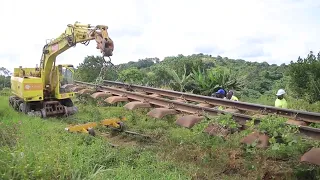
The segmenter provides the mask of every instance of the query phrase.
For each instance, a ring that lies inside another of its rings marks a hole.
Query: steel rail
[[[320,113],[297,110],[290,109],[278,108],[271,106],[262,105],[244,102],[237,101],[233,101],[211,97],[193,94],[175,91],[143,86],[127,84],[122,82],[108,81],[104,80],[104,85],[114,86],[119,87],[125,88],[129,90],[136,90],[145,92],[150,93],[154,93],[165,96],[169,97],[186,99],[187,100],[202,103],[207,103],[212,105],[225,106],[234,108],[245,111],[260,112],[261,114],[268,113],[277,114],[281,116],[296,120],[300,120],[312,123],[320,123]],[[78,82],[80,81],[75,81]]]
[[[128,99],[135,100],[148,103],[159,106],[174,109],[178,111],[194,114],[205,114],[212,115],[227,114],[231,114],[234,120],[240,124],[244,125],[246,121],[254,119],[257,125],[261,120],[258,118],[254,118],[248,115],[243,114],[224,111],[206,107],[201,107],[193,104],[185,103],[167,99],[145,95],[136,92],[132,92],[112,87],[103,86],[99,86],[99,89],[101,89],[111,93],[111,94],[121,96],[127,97]],[[320,129],[307,126],[298,126],[301,133],[313,138],[320,139]],[[88,86],[94,86],[96,84],[78,81],[75,83]]]

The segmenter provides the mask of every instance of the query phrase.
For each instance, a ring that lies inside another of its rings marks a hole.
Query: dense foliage
[[[130,83],[150,86],[154,87],[167,88],[179,91],[191,92],[203,95],[210,95],[220,88],[235,91],[240,100],[269,105],[274,105],[276,91],[281,88],[285,89],[287,93],[287,98],[291,101],[297,101],[297,102],[289,104],[289,108],[295,108],[305,110],[316,110],[312,106],[305,108],[305,103],[314,103],[320,100],[320,79],[320,55],[314,56],[312,51],[303,59],[299,57],[296,62],[292,61],[289,65],[281,64],[281,65],[254,62],[250,62],[240,59],[230,59],[226,57],[206,55],[201,53],[185,56],[180,54],[176,56],[165,57],[161,62],[158,58],[150,58],[140,59],[136,62],[130,61],[130,62],[118,65],[114,68],[107,68],[103,75],[103,79],[114,80]],[[98,75],[102,66],[102,62],[100,57],[88,56],[79,66],[77,72],[79,80],[85,81],[94,82]],[[302,104],[298,108],[296,104]]]
[[[200,54],[195,54],[187,56],[182,55],[166,57],[162,62],[157,58],[151,58],[141,59],[136,62],[131,62],[124,64],[117,65],[118,75],[111,75],[115,72],[110,68],[105,73],[104,79],[115,79],[129,83],[133,83],[159,87],[164,87],[168,86],[174,90],[189,91],[200,94],[209,95],[219,88],[232,89],[250,96],[258,97],[267,91],[270,91],[275,81],[283,78],[284,70],[286,66],[269,65],[268,63],[247,62],[243,60],[236,60],[208,55]],[[79,80],[88,81],[94,81],[98,74],[102,65],[99,57],[89,56],[78,67]]]
[[[3,67],[0,67],[0,89],[3,89],[5,87],[10,87],[10,81],[11,77],[10,76],[11,74],[9,70]]]
[[[317,54],[317,57],[314,55],[312,51],[311,51],[306,58],[302,59],[300,56],[297,61],[298,62],[291,62],[291,63],[288,69],[288,74],[291,78],[290,88],[292,89],[295,94],[295,96],[299,98],[303,98],[311,102],[319,101],[320,99],[320,53]]]
[[[299,57],[297,62],[292,62],[288,65],[283,64],[279,65],[273,64],[253,62],[249,62],[239,59],[230,59],[226,57],[206,55],[200,53],[186,56],[181,55],[166,57],[161,61],[157,58],[152,58],[140,59],[136,62],[131,62],[118,65],[114,68],[107,68],[103,75],[103,79],[123,81],[122,82],[151,86],[154,87],[167,88],[179,91],[191,92],[203,95],[210,95],[220,88],[235,91],[240,100],[269,105],[274,105],[276,91],[281,88],[285,89],[287,93],[287,97],[291,102],[299,99],[307,103],[313,103],[319,100],[319,89],[320,81],[318,80],[320,75],[319,54],[317,58],[311,53],[303,60]],[[82,81],[94,82],[98,75],[102,66],[102,60],[100,57],[88,56],[78,67],[77,74],[77,78]],[[301,109],[305,108],[305,103],[300,107],[294,106],[298,103],[289,103],[289,107]],[[314,108],[306,108],[314,110]]]
[[[241,59],[230,59],[226,57],[206,55],[201,53],[185,56],[180,54],[176,56],[165,57],[162,61],[157,57],[141,59],[114,66],[109,65],[101,71],[105,60],[99,56],[89,56],[85,57],[83,62],[79,64],[76,71],[75,78],[80,81],[95,82],[100,74],[104,80],[115,80],[133,84],[137,84],[188,92],[204,95],[210,95],[220,88],[228,90],[234,90],[237,96],[241,101],[245,101],[269,105],[274,105],[276,91],[281,88],[285,89],[287,93],[287,98],[293,103],[289,103],[289,108],[295,108],[305,110],[319,111],[315,108],[320,98],[320,54],[314,55],[312,51],[304,58],[298,57],[297,61],[293,61],[288,65],[283,64],[279,65],[273,64],[253,62],[249,62]],[[0,88],[5,87],[10,87],[10,72],[4,68],[0,68]],[[311,103],[316,105],[306,107],[305,105]],[[300,108],[295,104],[301,104]]]

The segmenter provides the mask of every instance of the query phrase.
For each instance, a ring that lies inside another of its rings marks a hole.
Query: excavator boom
[[[70,24],[68,25],[66,31],[57,38],[46,44],[43,48],[43,52],[40,64],[41,76],[43,79],[43,86],[46,91],[46,93],[51,94],[55,87],[53,76],[51,75],[54,69],[54,65],[56,61],[56,57],[60,54],[79,43],[87,45],[91,40],[95,40],[97,44],[96,48],[101,50],[100,51],[104,57],[109,57],[113,55],[114,45],[113,41],[112,41],[107,32],[108,26],[102,25],[92,26],[89,24],[81,24],[77,22],[74,25]]]

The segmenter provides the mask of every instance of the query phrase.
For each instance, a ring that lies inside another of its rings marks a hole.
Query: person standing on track
[[[277,97],[277,99],[275,101],[275,107],[282,108],[287,108],[287,102],[285,98],[284,99],[285,92],[286,94],[285,90],[281,89],[279,89],[276,95]]]
[[[235,95],[234,97],[234,92],[231,90],[230,89],[226,96],[227,99],[235,101],[239,101],[237,97]]]

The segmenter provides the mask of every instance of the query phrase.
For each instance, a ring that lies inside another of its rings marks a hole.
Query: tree
[[[12,73],[7,69],[3,67],[0,67],[0,89],[4,88],[5,87],[10,87],[11,85],[11,77]]]
[[[202,58],[202,56],[198,57],[198,55],[184,56],[180,54],[176,57],[173,56],[167,57],[166,56],[162,62],[162,65],[169,69],[174,67],[175,71],[176,72],[178,76],[183,76],[183,75],[186,69],[186,74],[190,74],[192,71],[192,69],[195,69],[200,66],[201,68],[205,65],[204,64],[201,58]]]
[[[122,70],[127,69],[133,67],[135,67],[139,69],[147,68],[153,66],[155,64],[160,62],[160,59],[156,57],[152,58],[139,59],[137,62],[131,61],[130,61],[127,63],[122,64],[120,65],[121,69]]]
[[[145,74],[143,73],[135,67],[133,67],[128,69],[127,69],[120,72],[119,75],[119,79],[124,82],[138,84],[142,84],[142,81],[145,76]]]
[[[81,62],[79,66],[78,66],[75,74],[75,78],[82,81],[89,82],[94,82],[98,77],[105,61],[102,57],[98,56],[94,57],[95,56],[86,56],[82,64]],[[117,71],[115,70],[111,67],[107,67],[101,74],[102,74],[104,80],[116,80],[117,78]]]
[[[147,81],[149,82],[148,84],[155,87],[160,87],[164,85],[165,86],[169,84],[172,79],[172,77],[169,73],[166,67],[161,64],[157,64],[159,65],[155,65],[150,68],[149,71],[153,73],[151,74],[150,74],[145,78],[149,78],[148,79]]]
[[[312,51],[310,51],[306,58],[303,59],[299,56],[297,62],[295,62],[291,61],[287,72],[290,78],[290,87],[293,91],[297,97],[305,99],[312,103],[320,100],[320,51],[317,56],[317,57],[314,55]]]

